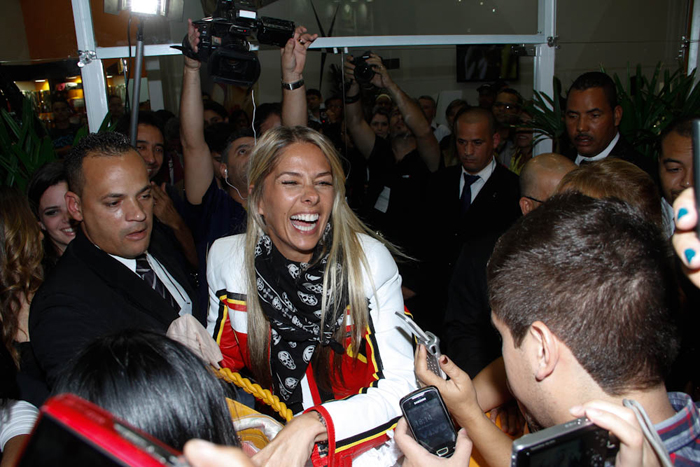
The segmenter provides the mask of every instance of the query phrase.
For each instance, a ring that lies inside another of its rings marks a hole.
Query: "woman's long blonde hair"
[[[324,247],[322,254],[329,253],[323,281],[323,291],[321,329],[324,329],[325,320],[337,316],[335,307],[342,306],[343,285],[347,284],[348,302],[354,327],[351,339],[352,354],[357,355],[364,331],[368,323],[368,303],[364,293],[362,269],[370,270],[357,233],[364,233],[386,243],[367,228],[352,211],[345,200],[345,177],[339,156],[332,145],[323,135],[307,127],[291,127],[278,127],[267,132],[259,141],[250,158],[248,172],[248,181],[251,187],[248,199],[248,219],[245,252],[248,292],[247,303],[248,325],[248,346],[253,372],[260,383],[270,385],[271,378],[268,352],[270,325],[264,314],[257,294],[255,260],[255,248],[260,237],[267,229],[263,218],[258,212],[266,178],[275,168],[284,154],[286,148],[295,143],[307,143],[318,147],[328,160],[333,177],[334,199],[329,221],[332,227],[332,242]],[[323,389],[331,388],[331,376],[325,369],[332,359],[339,370],[341,354],[331,358],[331,349],[327,346],[317,350],[314,362],[316,380]],[[345,321],[333,336],[342,344],[345,338]],[[329,303],[334,305],[329,309]]]

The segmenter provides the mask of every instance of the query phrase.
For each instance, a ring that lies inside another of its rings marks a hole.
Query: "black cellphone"
[[[411,393],[404,397],[400,401],[401,410],[416,441],[431,453],[440,457],[451,457],[454,452],[457,436],[453,423],[438,390],[435,386],[428,386]]]
[[[696,213],[698,213],[698,218],[700,221],[700,119],[695,119],[692,123],[693,160],[693,177],[696,209]],[[700,222],[697,222],[695,230],[699,237],[700,235]]]
[[[607,430],[597,426],[584,417],[530,434],[524,436],[514,441],[512,446],[511,467],[536,467],[553,465],[570,466],[601,466],[614,464],[614,458],[618,450],[616,440],[612,439]]]

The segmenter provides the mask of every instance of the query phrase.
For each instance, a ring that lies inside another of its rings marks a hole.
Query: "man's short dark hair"
[[[320,91],[317,89],[312,89],[314,88],[310,89],[307,89],[306,92],[306,96],[310,96],[311,95],[316,96],[320,99],[322,99],[322,95]]]
[[[520,93],[516,90],[512,88],[503,88],[496,93],[496,98],[499,94],[503,93],[512,95],[516,97],[517,99],[517,104],[521,106],[522,106],[524,101]]]
[[[224,106],[217,102],[212,100],[203,100],[203,111],[209,110],[214,112],[218,114],[223,120],[229,117],[229,115]]]
[[[69,190],[81,196],[85,182],[83,172],[83,160],[87,157],[106,157],[119,156],[135,149],[131,146],[128,138],[123,134],[116,132],[103,132],[101,133],[93,133],[83,138],[73,147],[66,157],[64,163]]]
[[[159,130],[164,140],[165,140],[165,135],[164,124],[158,115],[152,111],[139,111],[137,117],[139,126],[141,124],[155,127]],[[118,121],[114,131],[130,137],[130,124],[131,112],[127,112]]]
[[[581,75],[576,79],[569,89],[567,96],[567,100],[572,90],[580,91],[584,91],[591,88],[602,88],[611,109],[614,110],[618,103],[615,83],[608,75],[602,72],[594,71],[596,72],[588,72]]]
[[[542,321],[571,351],[578,362],[607,394],[616,396],[631,390],[643,390],[661,384],[677,354],[679,344],[671,314],[677,304],[677,288],[665,238],[658,227],[644,218],[635,208],[617,199],[593,199],[577,192],[553,196],[547,203],[520,219],[497,243],[487,269],[490,301],[494,315],[510,330],[516,347],[520,346],[533,322]]]
[[[249,128],[241,128],[231,133],[227,141],[224,149],[221,153],[221,162],[227,165],[230,150],[235,141],[241,138],[245,137],[249,137],[253,138],[255,133]]]
[[[477,107],[468,107],[462,107],[455,116],[454,121],[455,133],[456,131],[457,123],[462,119],[473,119],[482,118],[487,120],[490,133],[492,135],[496,133],[498,127],[495,118],[490,110]]]
[[[680,136],[688,138],[692,138],[692,124],[694,120],[700,119],[700,116],[691,116],[679,118],[674,120],[666,126],[660,135],[659,142],[663,142],[669,134],[674,133],[678,134]]]
[[[204,139],[211,153],[215,153],[222,154],[227,146],[229,138],[233,131],[233,127],[230,123],[224,122],[220,122],[207,126],[204,130]]]
[[[274,103],[265,103],[258,106],[255,114],[254,125],[256,133],[260,133],[260,125],[268,118],[272,115],[277,115],[281,118],[282,114],[282,110],[281,103],[276,102]]]

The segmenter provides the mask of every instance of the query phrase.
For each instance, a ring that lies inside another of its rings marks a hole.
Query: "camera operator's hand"
[[[694,196],[694,188],[689,188],[682,192],[673,203],[676,226],[675,232],[672,238],[673,246],[677,254],[681,259],[684,266],[684,272],[693,283],[700,288],[700,241],[694,230],[698,221]]]
[[[190,46],[195,53],[198,53],[198,46],[200,42],[200,33],[198,29],[194,26],[191,19],[188,19],[188,38]],[[201,65],[201,62],[190,58],[185,55],[183,55],[185,62],[185,67],[195,69],[199,69]]]
[[[304,26],[298,26],[295,31],[293,37],[288,40],[284,48],[280,49],[281,53],[282,81],[290,83],[295,82],[301,79],[305,64],[307,49],[318,36],[317,34],[309,34]]]
[[[370,82],[375,86],[379,88],[390,88],[394,83],[389,74],[385,66],[383,65],[381,57],[373,53],[372,53],[366,61],[367,64],[371,65],[375,73]]]
[[[473,418],[483,418],[484,414],[477,401],[476,393],[469,375],[452,362],[447,356],[443,355],[440,362],[440,366],[450,379],[445,381],[427,368],[427,352],[425,346],[419,345],[416,355],[415,362],[416,375],[423,384],[435,386],[439,391],[449,411],[463,427],[468,425],[463,421]]]
[[[472,449],[472,443],[467,434],[464,428],[460,429],[457,435],[457,439],[454,454],[449,458],[442,458],[432,454],[415,441],[409,432],[408,425],[404,417],[399,420],[395,432],[395,441],[405,457],[402,467],[448,467],[452,466],[459,467],[468,466]]]
[[[593,400],[581,406],[575,406],[570,409],[570,413],[576,417],[585,416],[595,424],[600,427],[608,430],[617,437],[620,443],[620,449],[616,457],[615,465],[618,467],[639,466],[649,467],[661,465],[653,449],[646,439],[632,410],[620,405],[598,400]]]
[[[360,87],[355,77],[355,66],[353,62],[355,58],[351,55],[347,55],[344,65],[345,78],[349,81],[346,85],[346,95],[351,96],[357,95],[360,91]]]

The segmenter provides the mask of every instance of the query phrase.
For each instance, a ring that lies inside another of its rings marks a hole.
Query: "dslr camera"
[[[366,51],[360,56],[354,58],[352,62],[355,66],[355,78],[360,86],[366,89],[371,89],[372,87],[371,81],[375,74],[374,66],[366,62],[367,59],[371,58],[371,51]],[[384,61],[380,56],[380,60]]]
[[[209,74],[216,82],[250,87],[258,80],[260,73],[260,63],[255,53],[250,50],[250,39],[260,44],[283,47],[294,34],[295,24],[291,21],[267,17],[258,18],[255,6],[249,0],[218,0],[217,7],[212,17],[207,17],[193,23],[200,33],[200,42],[196,58],[202,62],[207,62]],[[189,44],[183,43],[185,49]]]

